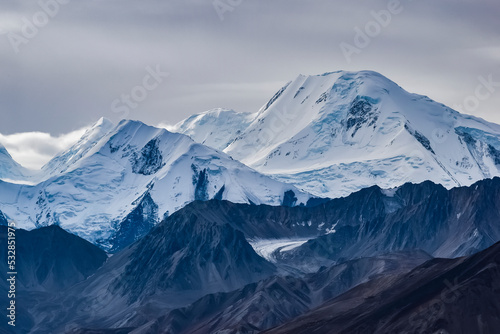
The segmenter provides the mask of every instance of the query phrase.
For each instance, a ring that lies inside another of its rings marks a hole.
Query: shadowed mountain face
[[[135,332],[144,334],[163,333],[175,334],[188,333],[257,333],[268,328],[275,326],[300,315],[309,310],[363,282],[381,275],[393,275],[405,273],[429,259],[428,255],[422,252],[396,253],[373,258],[364,258],[350,261],[328,268],[323,268],[317,272],[303,277],[275,276],[228,293],[220,293],[207,295],[187,307],[174,310],[165,315],[138,328]]]
[[[335,228],[335,233],[325,234],[309,241],[289,252],[280,254],[283,263],[291,263],[317,261],[322,258],[335,261],[341,259],[363,256],[384,252],[401,250],[420,249],[434,256],[443,257],[453,257],[467,255],[489,247],[500,239],[500,178],[482,180],[469,187],[456,188],[447,190],[428,181],[418,185],[408,184],[390,191],[382,191],[378,195],[375,190],[373,195],[380,198],[379,202],[384,204],[386,215],[372,216],[373,215],[353,217],[347,221],[339,221]],[[363,202],[359,200],[358,205],[362,206]]]
[[[54,304],[65,305],[70,304],[72,308],[70,312],[36,324],[33,328],[33,332],[42,333],[55,329],[60,330],[67,328],[78,330],[84,328],[135,328],[157,318],[172,308],[184,306],[209,293],[236,290],[248,284],[271,276],[276,273],[276,267],[257,254],[246,240],[242,232],[223,222],[219,222],[209,215],[205,216],[197,207],[198,201],[171,215],[143,238],[128,248],[112,256],[100,270],[87,280],[59,295],[52,296],[51,301],[37,300],[30,312],[40,318],[47,317],[47,307]]]
[[[106,253],[96,246],[76,236],[65,231],[58,226],[50,226],[31,231],[16,230],[16,261],[18,290],[31,291],[57,291],[71,286],[85,279],[96,272],[98,268],[102,266],[107,259]],[[0,266],[2,272],[7,272],[6,247],[1,247],[0,252],[1,261]],[[7,245],[7,227],[0,225],[0,236],[2,245]]]
[[[131,295],[132,299],[142,294],[152,294],[157,290],[168,290],[179,291],[188,290],[211,291],[229,291],[250,282],[259,280],[275,272],[274,266],[256,254],[241,232],[206,215],[194,205],[190,205],[184,210],[178,211],[144,238],[134,245],[127,265],[124,271],[113,284],[113,288]]]
[[[227,224],[243,232],[246,238],[253,239],[300,237],[316,237],[325,233],[340,221],[349,224],[357,224],[361,216],[364,220],[385,215],[387,210],[384,204],[384,196],[378,187],[365,189],[346,198],[334,199],[312,207],[294,207],[258,205],[242,205],[224,201],[216,201],[196,202],[188,205],[190,211],[197,211],[199,215],[211,220]]]
[[[15,251],[16,259],[16,325],[15,330],[4,321],[0,321],[0,333],[28,333],[37,321],[47,321],[53,315],[63,316],[70,304],[51,303],[52,298],[56,295],[93,275],[107,260],[107,254],[96,246],[66,231],[55,225],[31,231],[16,230],[15,235],[16,247]],[[8,228],[0,225],[0,271],[5,274],[10,271],[7,266],[7,248]],[[8,289],[7,280],[1,279],[0,284],[0,304],[6,308],[9,302],[7,294]],[[45,302],[46,312],[42,315],[49,318],[36,319],[37,315],[30,310],[40,302]]]
[[[187,206],[180,217],[189,212],[195,221],[209,220],[222,225],[227,224],[234,230],[241,231],[248,240],[292,238],[310,238],[308,242],[291,250],[274,252],[273,256],[278,264],[295,267],[312,268],[305,271],[315,271],[322,265],[331,265],[339,261],[395,251],[420,249],[434,256],[447,257],[463,256],[486,248],[500,239],[500,229],[497,223],[500,219],[500,178],[482,180],[472,186],[447,190],[442,186],[427,182],[420,184],[406,184],[393,190],[382,190],[376,186],[359,191],[345,198],[331,200],[313,207],[274,207],[263,205],[258,206],[239,204],[222,201],[195,202]]]
[[[334,299],[314,310],[288,323],[266,332],[270,334],[291,333],[404,333],[477,333],[492,334],[497,333],[500,326],[500,255],[500,242],[487,249],[469,257],[450,260],[438,259],[432,260],[416,268],[409,273],[398,277],[383,277],[361,285]]]

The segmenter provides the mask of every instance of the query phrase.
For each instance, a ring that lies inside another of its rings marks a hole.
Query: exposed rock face
[[[378,119],[377,109],[370,103],[366,97],[364,98],[357,97],[351,104],[345,123],[346,129],[349,132],[352,128],[351,137],[354,137],[357,131],[361,129],[363,126],[372,127],[376,127],[376,123]]]
[[[145,175],[150,175],[154,174],[158,171],[164,166],[163,159],[161,151],[159,147],[159,138],[154,138],[147,143],[141,150],[138,154],[132,155],[131,159],[132,167],[132,171],[135,173]]]
[[[200,171],[197,170],[196,166],[192,165],[191,164],[191,169],[192,167],[194,173],[193,178],[193,184],[195,187],[195,200],[205,201],[209,199],[209,196],[207,192],[207,188],[209,183],[207,171],[208,170],[204,169]],[[215,196],[217,197],[219,194],[218,192]]]
[[[110,240],[111,245],[110,252],[116,252],[138,240],[149,232],[158,221],[158,206],[151,197],[149,192],[146,192],[134,210],[130,212],[124,220],[119,223],[116,233]]]
[[[306,261],[324,258],[334,261],[384,252],[402,250],[420,249],[434,256],[443,257],[453,257],[467,255],[485,249],[500,239],[500,228],[498,224],[500,220],[500,178],[482,180],[470,187],[455,188],[448,191],[442,187],[428,182],[418,185],[408,184],[399,188],[388,196],[376,195],[385,206],[387,214],[369,219],[359,216],[359,222],[354,219],[339,221],[334,233],[322,235],[283,255],[283,260],[296,261]]]

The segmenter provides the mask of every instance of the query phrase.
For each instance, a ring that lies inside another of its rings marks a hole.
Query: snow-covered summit
[[[191,137],[195,141],[220,150],[224,149],[244,130],[248,127],[256,116],[255,114],[245,113],[227,109],[217,108],[198,114],[193,115],[175,125],[170,129],[174,132],[177,132],[185,134]]]
[[[64,172],[73,166],[89,152],[102,138],[114,128],[114,124],[109,120],[107,118],[101,117],[97,122],[86,131],[76,144],[72,145],[71,147],[52,158],[47,164],[42,167],[41,178],[46,179],[54,175]]]
[[[376,184],[387,189],[408,182],[418,182],[429,180],[451,187],[461,185],[469,185],[478,180],[500,174],[500,126],[471,116],[461,114],[424,96],[410,93],[379,73],[368,71],[353,72],[339,71],[318,75],[306,76],[300,75],[282,88],[257,112],[246,117],[251,123],[244,122],[245,129],[238,129],[239,133],[222,141],[231,143],[223,148],[226,153],[261,172],[283,181],[290,182],[311,193],[322,196],[337,197]],[[208,133],[203,123],[190,128],[189,132],[196,141],[198,133]],[[220,133],[231,132],[222,126]],[[186,133],[180,125],[179,131]]]

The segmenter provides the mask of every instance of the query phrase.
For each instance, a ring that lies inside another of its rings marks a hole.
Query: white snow
[[[267,260],[274,263],[277,261],[273,254],[277,251],[282,252],[286,252],[291,250],[300,246],[310,239],[268,239],[250,240],[249,242],[257,254]]]
[[[461,185],[469,185],[478,180],[494,176],[500,176],[500,171],[491,152],[491,146],[500,151],[500,126],[475,117],[461,114],[424,96],[409,93],[393,82],[381,75],[372,71],[350,72],[340,71],[321,75],[307,76],[301,75],[286,86],[267,104],[254,114],[248,114],[244,121],[240,122],[242,115],[229,112],[223,113],[219,123],[212,118],[218,114],[214,111],[197,116],[201,119],[210,117],[210,125],[189,119],[178,124],[177,131],[191,135],[197,140],[213,130],[213,124],[217,123],[217,128],[224,138],[216,141],[216,147],[253,168],[278,180],[291,183],[304,190],[317,196],[332,197],[345,196],[360,189],[374,185],[390,189],[408,182],[418,183],[429,180],[449,188]],[[353,114],[350,109],[360,100],[371,104],[371,109]],[[467,142],[468,135],[477,142],[471,144]],[[240,124],[236,131],[232,130],[234,123]],[[229,143],[225,148],[223,142]]]
[[[387,189],[382,189],[381,191],[385,196],[390,197],[394,197],[398,189],[397,187],[393,187],[395,188]]]
[[[0,180],[9,183],[23,185],[36,185],[37,183],[38,182],[27,180],[29,179],[14,179],[4,178],[0,178]]]
[[[324,234],[331,234],[336,233],[335,227],[339,224],[338,223],[334,224],[331,228],[327,228],[325,232],[327,232]]]
[[[201,113],[193,115],[181,122],[167,129],[170,131],[182,133],[188,135],[195,141],[222,151],[225,148],[249,125],[255,116],[254,114],[237,112],[233,110],[218,108]]]

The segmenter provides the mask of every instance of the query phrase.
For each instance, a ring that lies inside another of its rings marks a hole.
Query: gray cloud
[[[6,148],[14,160],[27,168],[35,170],[39,169],[53,157],[58,153],[68,148],[72,145],[77,142],[79,138],[83,135],[86,129],[79,129],[66,134],[55,137],[47,133],[37,132],[32,132],[18,133],[10,135],[4,135],[0,134],[0,144]]]
[[[423,94],[453,107],[462,103],[466,97],[474,93],[479,77],[491,74],[500,82],[500,24],[498,20],[500,5],[494,1],[402,1],[403,11],[392,17],[390,24],[348,63],[339,48],[341,42],[353,43],[355,26],[362,28],[373,19],[371,12],[386,9],[389,1],[363,1],[351,2],[322,0],[311,2],[294,0],[256,1],[244,0],[220,20],[211,0],[169,1],[94,0],[90,1],[70,0],[68,4],[61,5],[58,14],[15,54],[6,35],[0,36],[0,110],[1,114],[0,133],[7,134],[35,130],[59,134],[78,129],[104,116],[116,122],[123,115],[112,111],[111,103],[141,85],[147,73],[146,67],[158,66],[171,74],[155,89],[147,92],[147,98],[130,111],[127,117],[153,124],[174,123],[190,114],[216,107],[224,107],[244,111],[255,111],[269,99],[277,89],[300,73],[315,74],[342,69],[351,70],[369,69],[379,71],[410,91]],[[0,29],[18,34],[22,16],[30,19],[41,9],[35,1],[22,0],[1,3]],[[490,97],[468,112],[500,123],[497,107],[500,103],[500,88]]]

